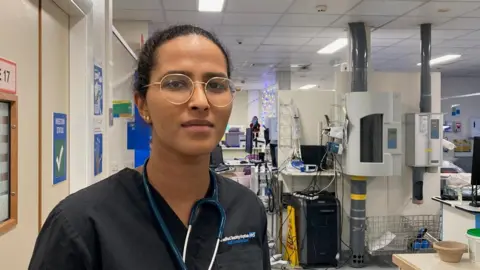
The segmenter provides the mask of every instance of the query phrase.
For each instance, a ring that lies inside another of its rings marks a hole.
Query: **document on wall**
[[[99,116],[103,115],[103,99],[104,94],[103,83],[103,71],[101,67],[97,65],[94,65],[94,114],[95,116]]]

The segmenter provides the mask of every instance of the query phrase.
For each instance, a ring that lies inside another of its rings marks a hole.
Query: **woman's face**
[[[225,107],[216,107],[210,104],[205,96],[204,84],[196,83],[193,95],[186,103],[179,105],[173,104],[167,100],[158,85],[149,86],[146,97],[146,102],[143,106],[143,115],[149,115],[152,126],[152,132],[158,144],[185,155],[195,156],[209,154],[222,138],[232,110],[232,103]],[[198,35],[189,35],[176,38],[165,43],[157,49],[155,65],[151,73],[150,83],[159,82],[165,75],[171,73],[178,73],[186,75],[196,82],[206,82],[213,77],[227,77],[227,65],[225,57],[219,47],[205,37]]]

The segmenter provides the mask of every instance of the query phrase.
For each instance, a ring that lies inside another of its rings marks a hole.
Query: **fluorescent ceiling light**
[[[308,84],[303,86],[302,86],[298,89],[303,90],[311,89],[317,86],[317,85],[312,84]]]
[[[198,3],[198,10],[201,12],[221,12],[223,9],[225,0],[199,0]]]
[[[317,53],[320,54],[332,54],[348,45],[348,39],[346,38],[339,38],[318,51]]]
[[[461,55],[453,54],[451,55],[446,55],[436,58],[430,60],[430,65],[440,64],[443,63],[451,61],[461,57]],[[418,63],[417,66],[421,66],[421,63]]]

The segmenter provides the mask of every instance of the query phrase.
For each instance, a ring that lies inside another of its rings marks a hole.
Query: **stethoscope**
[[[172,236],[163,219],[153,198],[148,182],[148,178],[146,169],[148,161],[148,157],[143,166],[143,183],[150,205],[163,233],[164,234],[171,249],[174,253],[179,265],[181,266],[182,270],[187,270],[186,259],[188,241],[197,212],[200,207],[205,204],[210,204],[217,208],[221,218],[218,230],[217,240],[211,261],[208,270],[212,269],[218,250],[220,242],[223,237],[226,218],[225,210],[221,205],[218,198],[218,192],[217,183],[214,175],[211,172],[211,184],[213,188],[213,195],[209,198],[205,198],[200,200],[195,203],[191,211],[188,224],[188,228],[184,245],[183,254],[182,256],[174,242]]]

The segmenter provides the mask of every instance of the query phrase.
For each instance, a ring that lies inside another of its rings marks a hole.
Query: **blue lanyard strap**
[[[163,233],[167,239],[167,241],[177,260],[177,261],[182,269],[183,270],[187,270],[187,268],[185,262],[183,262],[182,256],[179,251],[175,244],[171,234],[163,219],[162,218],[157,206],[153,198],[148,182],[146,175],[146,166],[148,159],[145,163],[143,170],[143,181],[146,192],[149,202],[150,205]]]

